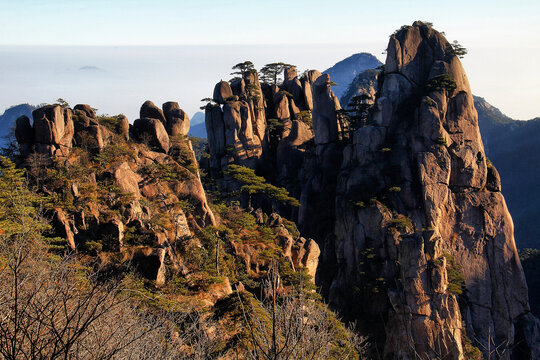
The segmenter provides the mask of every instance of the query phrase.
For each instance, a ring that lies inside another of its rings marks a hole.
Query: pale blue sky
[[[297,60],[303,67],[324,68],[355,52],[369,51],[384,61],[382,51],[386,46],[389,34],[404,24],[409,24],[418,19],[433,22],[437,29],[445,32],[449,40],[457,39],[470,50],[463,62],[470,79],[473,92],[484,97],[512,117],[524,119],[540,116],[540,75],[536,69],[540,53],[540,0],[494,1],[412,1],[312,0],[308,1],[278,0],[267,1],[255,0],[234,1],[154,0],[0,0],[1,27],[0,34],[0,45],[127,45],[165,45],[294,44],[311,45],[311,50]],[[334,59],[325,44],[338,44],[351,52],[336,52]],[[275,61],[287,57],[285,52],[275,54]],[[225,46],[223,51],[234,51]]]

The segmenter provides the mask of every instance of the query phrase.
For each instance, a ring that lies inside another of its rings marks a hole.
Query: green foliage
[[[461,295],[465,288],[465,277],[461,271],[461,267],[457,264],[453,256],[447,252],[443,254],[447,261],[448,288],[449,292],[455,295]]]
[[[128,144],[124,143],[113,143],[104,147],[100,153],[96,155],[94,159],[99,165],[99,170],[105,170],[110,167],[115,166],[127,161],[135,161],[135,155],[134,150],[130,148]]]
[[[284,286],[293,286],[295,290],[299,293],[309,293],[317,289],[312,281],[312,277],[307,273],[307,269],[303,267],[298,267],[295,269],[293,269],[290,262],[285,258],[280,264],[279,269],[279,273]]]
[[[427,92],[436,91],[447,91],[451,93],[457,88],[457,84],[452,76],[448,74],[443,74],[434,77],[429,80],[426,86]]]
[[[121,133],[121,125],[122,121],[125,117],[125,115],[121,114],[115,116],[101,115],[97,117],[99,124],[105,127],[114,133],[117,134]]]
[[[233,70],[236,70],[231,73],[231,75],[239,75],[243,77],[248,74],[252,71],[255,71],[254,64],[250,61],[245,61],[237,64],[232,67]]]
[[[401,190],[401,188],[396,186],[389,188],[389,191],[392,192],[400,192]]]
[[[369,122],[369,118],[372,107],[373,109],[372,98],[365,93],[363,94],[353,96],[348,104],[346,109],[342,109],[338,112],[338,116],[340,121],[343,125],[345,131],[352,132],[359,128],[370,124]]]
[[[278,119],[268,119],[267,122],[267,130],[268,130],[270,134],[274,134],[278,132],[281,133],[282,129],[283,131],[284,124]]]
[[[285,218],[282,218],[283,224],[285,227],[289,232],[292,235],[293,239],[298,239],[300,236],[300,232],[297,227],[296,223],[293,222]]]
[[[445,138],[443,137],[438,137],[436,140],[437,144],[443,145],[446,146],[448,145]]]
[[[221,106],[217,103],[211,98],[204,98],[200,100],[202,101],[200,102],[204,102],[207,103],[199,108],[202,110],[209,110],[215,107],[218,107]]]
[[[472,342],[467,336],[463,334],[462,337],[463,350],[464,354],[464,358],[468,360],[484,360],[483,354],[482,353],[479,348],[475,347],[472,343]]]
[[[103,248],[103,244],[99,242],[95,241],[91,240],[93,241],[88,241],[84,244],[83,251],[88,253],[94,255],[94,256],[101,252]]]
[[[294,65],[292,65],[281,62],[277,62],[273,63],[270,63],[263,66],[260,71],[261,75],[261,81],[268,84],[274,85],[278,85],[278,82],[282,81],[281,75],[282,75],[285,69],[290,67]]]
[[[451,44],[453,51],[454,55],[458,56],[459,58],[463,58],[468,52],[468,50],[464,47],[456,40],[454,40]]]
[[[12,161],[4,157],[0,157],[0,230],[2,234],[9,237],[19,235],[23,233],[39,238],[41,233],[49,228],[40,216],[40,208],[48,199],[35,193],[28,188],[25,177],[25,171],[21,169],[17,169]]]
[[[267,183],[265,178],[256,175],[254,170],[244,166],[243,166],[233,164],[228,166],[224,173],[229,176],[230,176],[237,181],[244,184],[241,188],[242,192],[246,193],[250,196],[256,194],[264,195],[269,198],[292,206],[298,207],[300,204],[297,199],[291,197],[286,189]]]
[[[297,119],[303,122],[307,125],[308,125],[311,130],[313,127],[313,122],[311,113],[309,110],[305,110],[295,114],[295,115]]]
[[[59,98],[55,101],[57,102],[53,105],[59,105],[64,108],[69,108],[70,106],[68,102],[61,98]]]
[[[412,220],[409,218],[401,214],[394,218],[389,221],[388,226],[391,227],[395,228],[401,231],[407,231],[407,230],[412,228],[413,227]]]
[[[394,36],[395,36],[399,33],[403,31],[407,30],[412,26],[408,25],[402,25],[399,29],[395,30],[393,34],[392,33],[391,37]]]

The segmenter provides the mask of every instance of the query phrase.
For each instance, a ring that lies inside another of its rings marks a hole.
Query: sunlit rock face
[[[344,150],[344,160],[338,179],[334,238],[326,246],[334,249],[335,257],[326,261],[333,262],[335,270],[327,290],[328,299],[335,306],[357,314],[377,314],[387,319],[385,354],[395,358],[414,358],[414,354],[429,358],[444,356],[457,359],[463,358],[463,340],[466,336],[482,349],[490,342],[503,346],[526,342],[515,337],[517,320],[529,313],[526,284],[514,242],[512,221],[500,189],[500,180],[494,167],[487,163],[479,131],[477,117],[469,84],[461,63],[445,37],[424,23],[417,22],[391,35],[384,72],[379,80],[379,90],[371,125],[355,130],[353,143]],[[457,267],[465,280],[462,289],[456,278]],[[348,291],[354,283],[363,291],[356,295]],[[375,293],[369,295],[365,289],[371,286]],[[502,358],[511,358],[509,349]]]
[[[345,316],[360,321],[360,327],[371,333],[387,359],[437,358],[463,359],[473,345],[484,351],[491,344],[505,350],[502,359],[538,357],[537,321],[529,312],[527,288],[513,238],[513,224],[502,194],[497,170],[487,161],[479,132],[477,114],[466,74],[451,44],[428,24],[416,22],[411,26],[404,26],[390,37],[385,65],[371,91],[373,107],[366,120],[367,125],[353,129],[342,119],[339,102],[333,92],[331,79],[315,70],[305,72],[299,79],[295,68],[286,69],[281,85],[260,84],[259,106],[246,91],[247,84],[257,85],[258,80],[245,77],[234,82],[230,98],[227,85],[218,82],[214,95],[215,105],[206,107],[211,175],[219,180],[228,165],[234,163],[252,167],[276,184],[287,188],[302,203],[298,210],[272,204],[272,209],[297,221],[302,235],[315,239],[321,251],[316,277],[324,295],[331,305]],[[306,111],[311,115],[311,124],[301,117]],[[263,107],[264,114],[255,115]]]

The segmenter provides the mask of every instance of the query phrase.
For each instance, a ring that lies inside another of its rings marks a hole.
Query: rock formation
[[[235,83],[234,90],[239,99],[230,98],[221,110],[224,96],[213,96],[218,105],[207,107],[206,118],[213,177],[217,177],[232,162],[250,166],[300,199],[301,207],[294,215],[302,233],[315,239],[322,251],[317,280],[330,304],[348,317],[359,319],[383,346],[385,357],[398,359],[431,358],[463,359],[475,345],[486,353],[489,344],[495,344],[504,359],[516,358],[527,352],[537,359],[537,321],[529,312],[527,288],[514,242],[512,221],[505,204],[497,171],[486,159],[478,127],[478,119],[467,77],[452,47],[444,37],[427,24],[416,22],[411,26],[405,26],[391,36],[384,70],[379,76],[376,96],[367,123],[345,135],[345,123],[338,116],[340,105],[332,91],[329,77],[312,70],[298,80],[295,69],[287,69],[281,86],[260,86],[265,102],[267,145],[257,149],[255,158],[265,162],[246,162],[254,122],[252,117],[232,118],[230,109],[242,108],[242,83]],[[310,111],[314,130],[301,124],[300,111]],[[213,94],[229,93],[222,81]],[[245,155],[226,154],[231,149]],[[290,209],[280,207],[280,212],[289,213]]]
[[[48,105],[33,111],[34,125],[25,115],[16,121],[16,136],[21,153],[32,166],[38,167],[46,165],[40,159],[47,161],[54,158],[58,167],[62,167],[67,173],[70,169],[83,167],[85,175],[74,180],[66,187],[63,179],[59,188],[42,188],[46,194],[62,193],[79,205],[69,209],[55,208],[51,214],[54,235],[65,238],[71,252],[96,246],[96,240],[100,240],[104,250],[118,252],[122,261],[132,261],[142,274],[162,284],[165,280],[165,262],[172,264],[173,268],[180,268],[182,263],[171,247],[177,240],[192,237],[191,230],[217,224],[208,204],[191,143],[184,137],[189,130],[189,119],[177,103],[170,102],[163,104],[164,112],[148,100],[141,107],[142,118],[135,121],[132,127],[124,116],[110,117],[98,117],[89,105],[80,104],[71,109],[55,105]],[[168,228],[155,225],[153,218],[166,212],[176,223]],[[124,239],[128,230],[136,235],[145,246],[124,247]],[[182,201],[189,203],[190,213],[189,217],[176,205]],[[106,190],[113,186],[104,203],[100,198],[101,193]],[[127,200],[120,206],[113,199],[118,196]],[[96,167],[87,162],[93,157],[101,165]],[[138,146],[137,142],[147,142],[150,148]],[[161,181],[164,176],[169,181]]]

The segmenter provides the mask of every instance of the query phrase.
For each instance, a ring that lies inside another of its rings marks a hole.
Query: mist
[[[176,101],[192,117],[202,104],[200,99],[212,96],[213,87],[220,79],[227,80],[233,77],[231,68],[234,64],[247,60],[253,61],[257,69],[270,62],[281,61],[296,65],[300,71],[311,69],[324,70],[340,60],[357,52],[368,51],[381,55],[381,46],[373,44],[331,45],[290,45],[180,46],[151,47],[147,46],[98,47],[50,46],[0,46],[0,113],[8,107],[22,103],[38,104],[55,102],[57,98],[62,98],[72,105],[79,103],[89,104],[98,110],[98,114],[125,114],[131,122],[138,117],[139,108],[145,100],[151,100],[159,106],[165,101]]]

